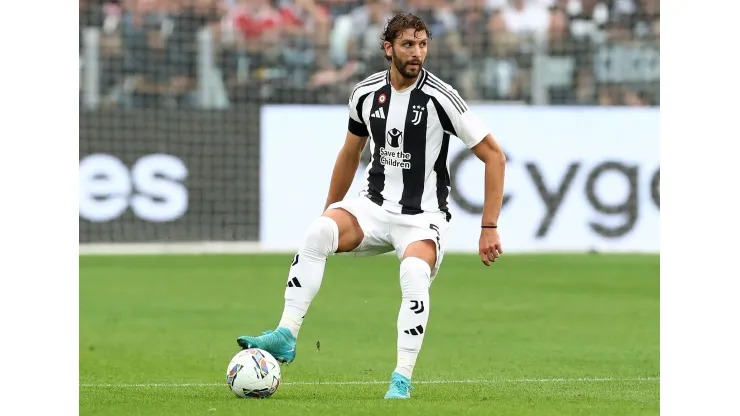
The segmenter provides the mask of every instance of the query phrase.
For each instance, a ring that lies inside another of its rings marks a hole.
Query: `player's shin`
[[[303,243],[293,259],[290,269],[285,291],[285,305],[283,314],[278,327],[287,327],[296,338],[310,304],[319,291],[323,277],[327,258],[337,250],[339,237],[338,226],[334,220],[323,216],[316,219],[309,227],[305,235]]]
[[[416,257],[408,257],[401,262],[400,271],[400,279],[402,295],[402,302],[398,317],[398,337],[397,346],[398,350],[396,372],[410,379],[426,332],[429,315],[429,292],[431,271],[427,262]]]

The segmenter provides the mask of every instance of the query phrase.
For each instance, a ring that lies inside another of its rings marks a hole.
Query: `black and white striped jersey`
[[[471,112],[456,90],[423,68],[414,84],[399,92],[390,84],[390,71],[386,70],[372,75],[356,85],[349,98],[349,131],[358,136],[369,136],[371,159],[365,173],[367,183],[362,193],[375,203],[392,212],[407,214],[416,214],[424,212],[444,212],[448,214],[448,198],[450,190],[450,180],[447,159],[450,136],[457,136],[470,149],[478,143],[490,132],[475,114]]]

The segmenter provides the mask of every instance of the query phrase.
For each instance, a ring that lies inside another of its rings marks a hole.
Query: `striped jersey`
[[[468,107],[456,90],[423,68],[414,84],[399,92],[390,84],[390,71],[386,70],[372,75],[357,84],[349,98],[349,131],[358,136],[369,137],[371,160],[365,172],[366,185],[361,194],[391,212],[406,214],[418,214],[424,212],[445,212],[449,221],[448,200],[450,189],[450,179],[447,159],[450,136],[459,137],[468,148],[475,147],[490,131]]]

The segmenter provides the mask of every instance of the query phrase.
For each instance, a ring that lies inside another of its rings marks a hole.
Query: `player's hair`
[[[415,32],[424,31],[431,41],[432,36],[431,32],[426,23],[422,19],[415,15],[410,13],[400,13],[395,15],[389,20],[381,36],[381,49],[385,51],[384,41],[393,44],[394,40],[400,37],[405,30],[414,28]],[[391,61],[392,57],[384,53],[386,60]]]

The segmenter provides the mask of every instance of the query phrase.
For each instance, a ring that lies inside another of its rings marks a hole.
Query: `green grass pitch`
[[[448,255],[431,290],[430,321],[414,377],[412,400],[387,402],[382,399],[395,364],[396,320],[401,299],[396,256],[367,258],[330,257],[321,290],[309,311],[299,337],[296,362],[282,368],[284,383],[273,397],[265,400],[236,399],[225,385],[227,361],[238,351],[235,337],[274,328],[282,311],[284,289],[292,254],[277,255],[80,257],[80,414],[94,415],[285,415],[308,414],[345,415],[483,415],[659,415],[659,256],[643,255],[506,255],[491,268],[484,267],[476,256]]]

